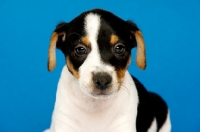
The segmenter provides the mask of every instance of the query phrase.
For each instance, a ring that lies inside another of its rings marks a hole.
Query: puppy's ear
[[[143,37],[141,32],[138,28],[137,25],[130,21],[127,21],[128,27],[131,34],[131,36],[130,36],[132,40],[132,41],[136,41],[136,45],[133,45],[133,47],[135,46],[137,47],[136,54],[136,63],[139,68],[144,70],[146,67],[146,56],[145,45]]]
[[[56,63],[56,47],[59,48],[61,48],[64,41],[65,41],[66,37],[66,35],[67,23],[63,22],[59,24],[56,27],[56,28],[52,34],[50,41],[50,44],[48,52],[48,61],[47,68],[48,66],[48,71],[52,71],[55,67]]]

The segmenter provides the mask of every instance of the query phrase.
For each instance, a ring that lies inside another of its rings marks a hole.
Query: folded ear
[[[50,44],[48,52],[48,61],[47,68],[48,66],[48,71],[52,71],[55,67],[56,63],[56,47],[58,47],[59,48],[61,44],[65,41],[66,37],[66,33],[67,23],[64,22],[59,24],[56,27],[56,28],[52,34],[50,41]]]
[[[132,23],[134,22],[128,21],[127,21],[130,32],[132,37],[131,38],[132,40],[134,36],[135,39],[137,48],[136,53],[136,62],[137,66],[141,69],[145,69],[146,67],[146,56],[145,45],[143,37],[141,32],[136,25],[137,24]]]

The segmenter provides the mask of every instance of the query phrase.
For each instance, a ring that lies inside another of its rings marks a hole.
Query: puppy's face
[[[137,59],[137,63],[140,68],[145,69],[145,52],[144,45],[141,33],[134,23],[126,22],[109,12],[97,9],[83,13],[77,17],[69,23],[62,23],[58,25],[53,34],[51,40],[49,51],[49,58],[48,67],[50,71],[54,69],[55,63],[55,46],[60,49],[64,53],[66,60],[66,64],[69,70],[74,77],[78,82],[82,91],[88,95],[97,98],[104,98],[109,96],[115,93],[120,89],[123,82],[126,70],[130,63],[131,57],[131,49],[136,46],[140,45],[141,49],[138,48]]]

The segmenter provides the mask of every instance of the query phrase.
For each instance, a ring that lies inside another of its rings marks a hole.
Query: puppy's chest
[[[126,112],[114,110],[110,111],[102,110],[101,111],[89,112],[83,112],[85,111],[80,112],[80,111],[75,115],[74,116],[69,118],[69,121],[72,126],[70,126],[76,130],[76,131],[81,132],[113,132],[113,130],[118,129],[116,128],[123,124],[122,123],[122,122],[124,123],[126,122],[127,124],[130,123],[130,117],[132,117],[132,114],[128,115],[127,111],[126,113],[126,117],[124,114]]]
[[[96,101],[78,102],[82,104],[80,107],[79,104],[71,104],[65,116],[64,120],[65,124],[74,129],[74,131],[83,132],[114,132],[112,131],[116,129],[117,132],[118,127],[124,124],[128,124],[132,125],[134,121],[133,122],[134,113],[132,109],[131,111],[130,105],[128,106],[125,102],[123,103],[119,101],[115,102],[116,101],[112,101],[114,102],[108,100],[103,101]],[[84,106],[86,107],[81,107]]]
[[[85,116],[84,114],[82,117],[82,119],[78,119],[79,121],[80,127],[80,131],[85,132],[109,132],[110,128],[110,124],[111,125],[113,120],[115,120],[115,118],[116,118],[114,114],[111,113],[99,112],[95,113],[93,113],[90,115]],[[75,127],[78,128],[78,127],[79,126]]]

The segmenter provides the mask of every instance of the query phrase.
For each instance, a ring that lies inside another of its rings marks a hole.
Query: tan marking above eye
[[[117,36],[113,34],[110,36],[110,44],[112,45],[116,44],[119,40],[118,36]]]
[[[90,46],[90,41],[88,37],[89,36],[83,36],[85,37],[81,37],[81,42],[87,46]]]

